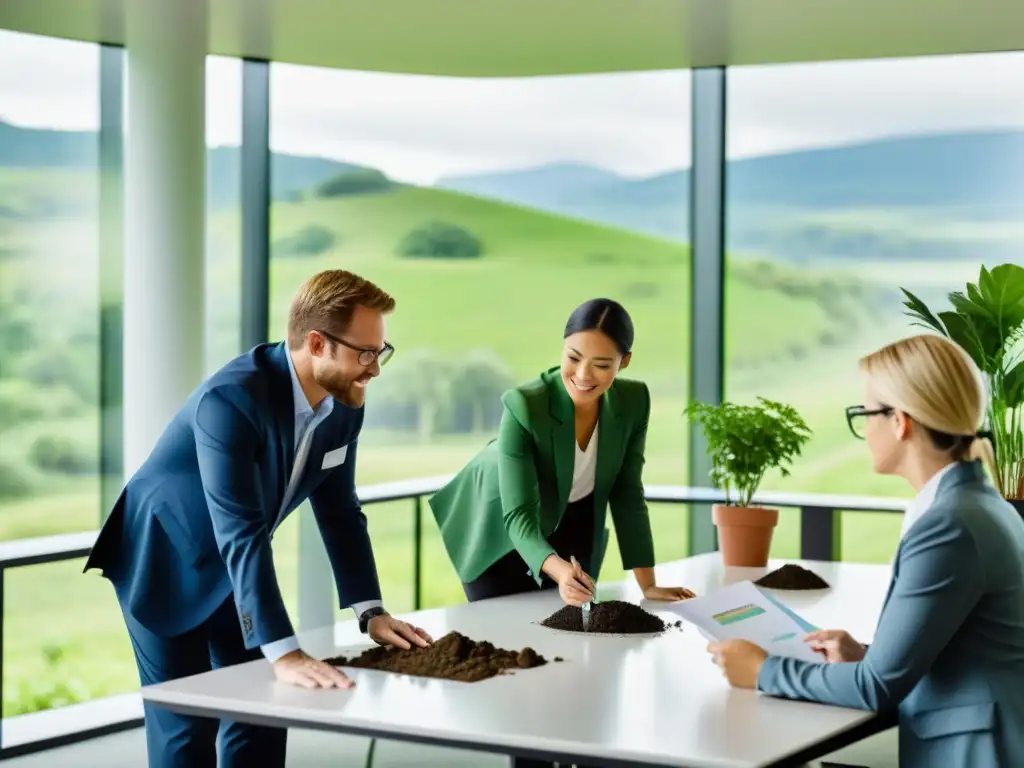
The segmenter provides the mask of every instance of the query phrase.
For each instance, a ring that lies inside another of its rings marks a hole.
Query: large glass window
[[[848,434],[842,408],[864,399],[855,364],[859,356],[891,340],[918,332],[903,314],[901,286],[945,304],[944,294],[977,276],[979,265],[1024,260],[1024,79],[1024,54],[1000,54],[894,60],[730,68],[728,73],[727,202],[728,271],[727,396],[740,401],[761,395],[786,401],[802,411],[816,434],[788,480],[770,477],[764,487],[814,492],[907,497],[910,491],[903,482],[873,474],[866,446]],[[899,516],[844,514],[843,556],[848,559],[886,562],[892,557],[900,528]],[[776,543],[777,555],[794,555],[798,550],[797,518],[783,519]]]
[[[99,169],[98,148],[99,100],[99,46],[0,31],[0,540],[95,529],[99,515]]]
[[[521,79],[455,79],[362,73],[273,64],[271,87],[271,139],[273,158],[271,305],[272,337],[283,338],[289,301],[301,282],[320,269],[344,267],[372,279],[396,297],[398,307],[387,328],[398,352],[370,392],[357,469],[360,485],[455,472],[496,433],[502,392],[559,363],[562,328],[573,307],[589,298],[606,296],[620,300],[634,316],[637,336],[634,359],[625,375],[646,380],[655,400],[644,479],[649,483],[679,482],[684,478],[688,345],[687,168],[689,164],[690,78],[688,71]],[[369,507],[370,524],[388,605],[408,607],[411,600],[411,502]],[[464,600],[429,513],[425,509],[424,604],[431,605]],[[684,508],[654,509],[659,559],[679,558],[686,550]],[[613,542],[602,578],[622,576]]]
[[[241,160],[242,121],[241,94],[242,62],[236,58],[209,56],[206,60],[206,89],[207,191],[205,318],[206,343],[205,366],[207,373],[212,373],[240,352],[241,336]]]
[[[104,512],[100,496],[100,382],[101,360],[101,272],[119,273],[118,252],[100,252],[100,243],[118,240],[101,236],[101,226],[120,227],[122,222],[101,217],[100,104],[100,46],[0,31],[0,540],[96,529]],[[138,688],[138,678],[128,638],[111,585],[95,574],[83,575],[81,560],[11,570],[5,580],[3,715],[8,717]],[[207,369],[218,366],[237,351],[239,331],[238,145],[240,137],[240,62],[213,57],[208,60],[208,168]]]

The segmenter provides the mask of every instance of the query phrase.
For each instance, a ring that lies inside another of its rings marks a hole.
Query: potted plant
[[[920,298],[904,288],[906,314],[914,319],[914,325],[933,330],[954,341],[968,353],[985,376],[988,386],[987,421],[995,452],[997,475],[991,479],[1002,495],[1024,515],[1024,360],[1024,268],[1013,264],[1004,264],[989,270],[982,266],[977,283],[967,283],[965,291],[952,291],[948,296],[952,309],[934,314]]]
[[[768,469],[778,468],[784,477],[789,475],[789,466],[812,434],[794,407],[759,397],[754,405],[744,405],[726,402],[716,406],[694,401],[687,409],[688,417],[701,425],[712,462],[710,478],[714,486],[725,491],[726,503],[712,506],[713,520],[718,529],[719,545],[725,566],[763,567],[767,564],[773,532],[778,520],[778,510],[752,506],[753,498]]]

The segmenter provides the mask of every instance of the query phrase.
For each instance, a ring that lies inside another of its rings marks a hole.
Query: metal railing
[[[840,554],[840,514],[847,511],[896,513],[905,511],[907,502],[902,500],[855,496],[764,492],[754,496],[752,503],[769,507],[799,509],[801,537],[800,557],[807,560],[835,560]],[[23,718],[44,718],[49,714],[99,704],[101,700],[0,720],[0,759],[31,753],[138,726],[142,723],[138,708],[122,708],[124,715],[112,715],[104,722],[97,722],[98,717],[63,716],[63,727],[33,727],[34,735],[11,744],[6,738],[9,724]],[[13,568],[59,562],[87,557],[99,532],[85,532],[0,542],[0,702],[3,696],[4,587],[6,571]],[[358,490],[363,506],[411,499],[413,519],[413,605],[416,610],[422,608],[423,499],[433,494],[450,479],[451,474],[365,486]],[[648,502],[682,504],[710,504],[724,502],[724,493],[715,489],[667,485],[649,485],[645,489]]]

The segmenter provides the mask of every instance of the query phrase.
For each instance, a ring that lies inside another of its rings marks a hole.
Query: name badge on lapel
[[[347,444],[341,447],[324,453],[321,470],[326,470],[340,465],[345,462],[347,454]]]

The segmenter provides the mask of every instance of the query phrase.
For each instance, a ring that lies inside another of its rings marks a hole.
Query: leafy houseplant
[[[811,436],[811,430],[793,407],[758,396],[756,404],[744,405],[726,402],[716,406],[696,401],[687,408],[688,417],[701,426],[712,462],[710,478],[714,486],[725,491],[727,503],[713,506],[714,522],[718,528],[723,559],[726,565],[764,566],[767,562],[773,531],[778,519],[778,510],[749,506],[768,469],[778,468],[783,476],[789,476],[790,465]]]
[[[987,419],[995,450],[997,475],[991,479],[1003,496],[1024,513],[1024,353],[1024,268],[1013,264],[1004,264],[989,270],[982,266],[977,283],[967,283],[965,291],[953,291],[947,295],[953,309],[934,314],[921,299],[904,288],[906,314],[914,319],[914,325],[933,330],[954,341],[968,353],[987,379],[988,393]]]

